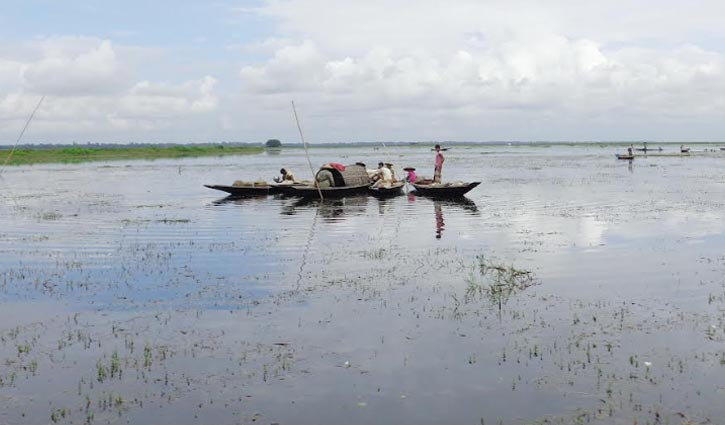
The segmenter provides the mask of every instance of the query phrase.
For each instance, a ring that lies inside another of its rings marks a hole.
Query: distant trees
[[[278,148],[282,146],[282,144],[280,140],[276,139],[268,139],[265,145],[266,148]]]

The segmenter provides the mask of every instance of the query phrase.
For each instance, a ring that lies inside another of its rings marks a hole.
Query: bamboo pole
[[[298,117],[295,106],[294,101],[292,101],[292,106],[297,126],[304,148],[307,160],[310,170],[312,174],[312,178],[315,186],[317,188],[320,199],[324,201],[324,198],[316,178],[311,162],[308,151],[308,148],[305,140],[303,134]]]

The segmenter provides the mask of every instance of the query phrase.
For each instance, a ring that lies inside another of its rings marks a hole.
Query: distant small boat
[[[722,151],[725,151],[725,147],[720,147],[721,152]]]
[[[462,196],[479,185],[482,182],[472,182],[470,183],[462,183],[432,184],[411,184],[415,187],[417,195],[441,198],[450,198]]]
[[[682,153],[688,153],[690,152],[690,148],[684,148],[679,151]]]
[[[626,154],[615,154],[617,159],[624,160],[630,160],[634,159],[634,155]]]
[[[376,187],[370,186],[367,191],[373,196],[380,198],[392,197],[400,195],[403,193],[403,187],[406,183],[402,181],[397,182],[393,183],[388,186],[384,186]]]
[[[660,148],[637,148],[634,150],[643,152],[654,151],[663,151],[663,148],[659,147]]]

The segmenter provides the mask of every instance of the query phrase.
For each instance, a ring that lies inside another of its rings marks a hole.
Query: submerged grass
[[[10,155],[7,165],[23,165],[41,163],[74,163],[92,161],[101,161],[131,159],[153,159],[187,157],[256,154],[264,151],[263,147],[243,146],[208,145],[204,146],[126,146],[102,148],[86,147],[63,147],[55,149],[18,149],[12,153],[8,150],[0,150],[0,157],[5,158]]]

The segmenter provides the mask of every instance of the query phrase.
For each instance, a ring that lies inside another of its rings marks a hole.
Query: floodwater
[[[83,423],[213,424],[232,423],[291,424],[366,423],[455,424],[607,423],[636,424],[725,423],[725,152],[708,152],[617,161],[613,154],[622,148],[592,144],[579,146],[457,146],[446,152],[443,180],[479,180],[483,183],[461,200],[432,200],[411,194],[384,200],[364,196],[323,202],[280,197],[229,199],[201,184],[272,178],[282,166],[307,179],[310,173],[303,150],[291,149],[250,156],[5,167],[0,180],[0,424]],[[432,176],[433,153],[423,144],[414,147],[316,148],[310,151],[313,164],[391,161],[398,167],[415,166],[420,174]],[[522,271],[534,285],[498,297],[481,264]],[[718,147],[692,145],[693,152]]]

